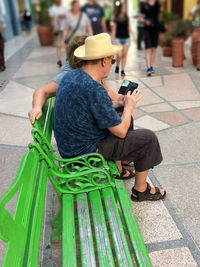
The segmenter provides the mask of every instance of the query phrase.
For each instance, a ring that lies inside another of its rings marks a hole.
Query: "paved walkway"
[[[132,45],[129,52],[126,73],[126,78],[138,83],[144,97],[134,111],[135,127],[152,129],[156,132],[160,142],[164,159],[161,165],[150,171],[149,180],[152,184],[164,187],[168,191],[165,201],[140,203],[132,203],[137,218],[151,257],[153,266],[160,267],[190,267],[200,266],[200,204],[199,200],[200,176],[200,144],[199,140],[200,132],[200,73],[192,66],[189,48],[186,44],[186,59],[183,68],[171,68],[171,58],[163,58],[159,47],[155,67],[156,73],[151,77],[145,77],[145,66],[144,51],[137,52],[135,45]],[[26,114],[31,107],[32,94],[36,88],[52,79],[59,70],[56,65],[55,49],[51,47],[40,47],[34,33],[23,40],[23,48],[21,44],[13,55],[12,45],[9,56],[9,48],[7,54],[7,69],[4,73],[0,73],[0,189],[0,196],[7,190],[16,174],[22,156],[27,150],[27,145],[31,140],[30,132],[31,128]],[[44,238],[45,249],[43,256],[41,266],[60,266],[60,251],[59,246],[53,248],[53,254],[48,245],[47,233]],[[116,75],[113,68],[107,83],[116,91],[122,81],[120,76]],[[49,200],[47,204],[47,211],[50,217],[52,214],[52,201],[51,190],[49,185]],[[129,180],[126,184],[129,194],[134,182]],[[4,245],[0,240],[0,252],[4,251]],[[48,223],[46,223],[46,233],[51,231]],[[3,253],[0,253],[0,266],[2,259]]]

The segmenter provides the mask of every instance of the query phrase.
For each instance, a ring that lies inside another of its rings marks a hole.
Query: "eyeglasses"
[[[111,63],[112,65],[115,64],[116,61],[117,60],[112,57],[108,57],[110,60],[111,58]]]

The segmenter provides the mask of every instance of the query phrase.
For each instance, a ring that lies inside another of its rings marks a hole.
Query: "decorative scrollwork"
[[[92,153],[72,158],[66,159],[60,159],[55,157],[53,149],[51,145],[43,134],[39,129],[33,129],[32,134],[35,142],[30,143],[29,146],[30,149],[34,147],[40,154],[40,158],[45,160],[49,168],[49,177],[59,196],[60,194],[69,192],[72,193],[79,193],[93,190],[98,189],[105,187],[114,185],[113,180],[115,174],[116,176],[116,170],[108,166],[103,156],[97,153]]]
[[[105,170],[101,169],[94,169],[92,170],[88,168],[81,171],[72,173],[70,174],[62,174],[51,172],[50,176],[50,179],[56,188],[56,189],[62,193],[80,193],[87,192],[92,190],[104,188],[110,186],[114,186],[114,183],[113,183],[109,173]]]

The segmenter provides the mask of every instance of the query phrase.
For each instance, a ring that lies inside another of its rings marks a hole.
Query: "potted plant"
[[[40,0],[39,3],[39,5],[37,9],[38,13],[38,27],[37,29],[40,42],[41,45],[44,46],[52,45],[53,43],[53,36],[51,24],[51,21],[48,10],[51,5],[52,5],[54,1],[52,0],[47,1],[45,0]]]
[[[162,50],[163,48],[163,56],[170,57],[172,56],[172,38],[170,33],[168,31],[165,35],[165,39],[164,40]]]
[[[186,25],[185,21],[181,19],[176,19],[178,20],[173,21],[171,25],[172,25],[172,28],[170,32],[172,37],[172,39],[178,39],[176,38],[181,39],[179,38],[185,39],[186,35]]]
[[[178,19],[179,19],[179,15],[175,14],[174,13],[163,10],[162,10],[159,17],[159,21],[160,25],[164,25],[162,26],[164,27],[166,32],[169,32],[171,30],[172,26],[171,27],[172,22]],[[163,44],[163,43],[165,39],[165,34],[164,32],[160,32],[159,37],[159,44],[162,48]]]

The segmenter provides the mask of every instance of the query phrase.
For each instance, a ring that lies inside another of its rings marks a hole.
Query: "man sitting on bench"
[[[140,201],[147,200],[156,200],[163,199],[166,194],[165,190],[151,187],[146,181],[148,170],[159,164],[162,160],[160,148],[157,138],[153,132],[145,129],[129,130],[132,112],[137,103],[142,97],[139,90],[134,91],[132,94],[128,93],[124,98],[124,110],[121,119],[114,108],[107,92],[100,82],[107,77],[114,62],[114,55],[120,52],[122,48],[116,45],[112,45],[109,34],[103,33],[86,38],[85,44],[77,48],[74,53],[75,56],[85,61],[85,63],[82,68],[70,71],[64,77],[57,92],[54,110],[54,132],[60,154],[63,158],[68,158],[78,156],[98,150],[107,160],[112,160],[117,161],[121,160],[126,161],[134,161],[136,173],[135,178],[135,184],[132,190],[132,199]]]

